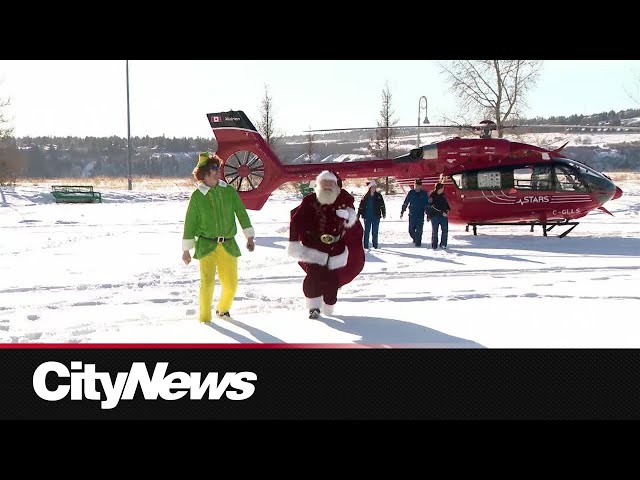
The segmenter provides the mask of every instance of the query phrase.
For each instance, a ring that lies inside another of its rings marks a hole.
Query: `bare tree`
[[[458,99],[462,108],[468,112],[476,112],[496,122],[498,137],[502,137],[505,123],[510,117],[519,115],[521,108],[526,106],[525,97],[528,90],[536,84],[543,61],[535,60],[454,60],[440,65],[454,94]]]
[[[308,164],[312,162],[313,153],[315,152],[315,147],[314,142],[316,139],[312,132],[307,133],[307,147],[306,152],[307,156],[306,160]],[[311,130],[311,127],[309,127],[309,130]]]
[[[15,145],[12,145],[12,141],[13,128],[9,126],[9,121],[7,117],[5,109],[10,105],[10,99],[6,99],[0,98],[0,185],[11,181],[15,181],[16,171],[18,167],[16,159],[16,153]]]
[[[639,105],[640,105],[640,73],[635,74],[635,93],[633,87],[629,89],[625,88],[624,86],[625,91],[630,99],[635,103]]]
[[[313,155],[316,149],[316,145],[314,145],[314,141],[316,140],[316,136],[312,132],[308,132],[306,139],[306,157],[301,162],[312,163]],[[306,182],[296,182],[296,186],[300,193],[304,196],[314,191],[311,185],[311,181]],[[311,130],[311,126],[309,126],[309,130]]]
[[[13,133],[13,129],[8,126],[9,121],[5,113],[5,108],[10,105],[10,99],[6,99],[0,98],[0,142],[4,142],[6,138],[8,138]]]
[[[274,122],[274,110],[272,98],[269,93],[269,89],[267,84],[265,84],[264,98],[262,98],[260,112],[260,119],[258,122],[258,130],[269,146],[273,148],[277,144],[279,137],[276,133]]]
[[[389,158],[392,148],[391,144],[394,136],[394,129],[390,128],[398,123],[398,119],[393,117],[395,112],[392,107],[392,94],[387,81],[382,92],[382,103],[379,120],[377,122],[378,127],[375,131],[375,137],[370,145],[370,151],[375,157],[382,158]],[[385,178],[385,193],[389,194],[389,177]]]

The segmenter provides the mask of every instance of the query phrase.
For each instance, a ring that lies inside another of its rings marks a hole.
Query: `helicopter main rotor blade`
[[[464,129],[483,130],[493,130],[497,128],[491,125],[475,124],[473,125],[410,125],[382,127],[359,127],[345,128],[323,129],[306,130],[302,133],[330,132],[364,130],[394,129],[438,128]],[[530,125],[525,124],[521,125],[503,125],[502,129],[521,128],[527,128],[531,129],[542,128],[588,128],[590,129],[597,128],[613,130],[617,129],[640,130],[640,126],[631,126],[619,125],[615,126],[607,125],[577,125],[555,124],[544,124]]]
[[[342,131],[365,130],[392,129],[426,128],[473,128],[476,126],[466,125],[405,125],[403,126],[391,126],[387,127],[383,126],[377,127],[360,127],[342,128],[324,129],[306,130],[302,133],[323,132]]]
[[[640,129],[640,126],[633,126],[617,125],[613,126],[609,125],[583,125],[561,124],[540,124],[532,125],[525,124],[521,125],[503,125],[502,129],[513,128],[527,128],[531,129],[542,128],[582,128],[593,129],[595,128],[612,130],[619,129],[623,129],[636,130]]]

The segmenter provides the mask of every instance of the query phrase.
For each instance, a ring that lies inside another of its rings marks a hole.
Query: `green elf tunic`
[[[245,207],[236,190],[223,181],[219,181],[215,187],[209,187],[201,183],[191,195],[185,218],[182,246],[184,252],[195,247],[194,259],[202,258],[216,249],[220,244],[231,255],[235,257],[241,256],[241,252],[234,238],[237,233],[236,215],[246,238],[254,237],[254,231]],[[218,237],[229,239],[222,243],[217,242]]]

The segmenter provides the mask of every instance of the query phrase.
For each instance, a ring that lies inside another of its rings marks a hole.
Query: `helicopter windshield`
[[[568,191],[587,192],[587,184],[581,181],[577,171],[569,166],[564,164],[555,164],[556,187],[558,191]]]
[[[555,158],[556,166],[556,176],[559,189],[564,190],[600,192],[598,191],[609,191],[614,187],[612,182],[601,173],[582,163],[567,159]]]

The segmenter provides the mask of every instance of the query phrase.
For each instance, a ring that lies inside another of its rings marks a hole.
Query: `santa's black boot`
[[[309,311],[309,319],[317,319],[320,315],[320,309],[322,305],[322,296],[313,298],[305,297],[305,301],[306,307]]]

